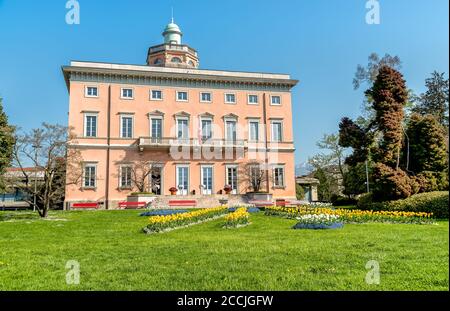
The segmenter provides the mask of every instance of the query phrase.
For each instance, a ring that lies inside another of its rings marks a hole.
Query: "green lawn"
[[[138,217],[139,211],[83,211],[79,212],[51,212],[52,217],[66,220],[52,220],[28,219],[29,213],[13,212],[0,212],[0,290],[449,290],[449,274],[448,222],[440,222],[436,225],[410,225],[372,224],[348,225],[338,230],[292,230],[295,220],[265,216],[261,213],[251,215],[251,225],[237,229],[221,229],[221,219],[161,234],[147,235],[141,233],[141,229],[146,223],[147,217]],[[76,259],[81,264],[81,280],[79,285],[65,285],[66,261]],[[367,272],[365,265],[368,260],[377,260],[380,264],[381,280],[379,285],[367,285],[364,280]]]

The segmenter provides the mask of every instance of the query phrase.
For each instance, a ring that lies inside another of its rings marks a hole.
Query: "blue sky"
[[[144,64],[148,47],[160,43],[162,30],[170,19],[171,6],[174,6],[175,20],[184,33],[183,41],[199,51],[201,68],[289,73],[300,82],[293,92],[294,135],[296,146],[296,163],[304,162],[318,151],[315,143],[325,133],[336,132],[339,120],[344,116],[357,117],[360,112],[363,90],[353,91],[352,80],[357,64],[366,64],[368,55],[373,52],[400,56],[403,63],[402,71],[409,87],[418,92],[424,91],[424,80],[434,70],[448,72],[449,63],[448,0],[380,0],[381,12],[381,25],[368,25],[365,21],[365,0],[294,0],[290,1],[236,0],[219,1],[203,0],[180,1],[172,0],[135,0],[131,1],[79,0],[81,11],[81,25],[69,25],[65,24],[66,0],[33,1],[17,0],[0,0],[0,93],[11,122],[25,129],[36,127],[43,121],[63,124],[67,122],[68,96],[60,67],[72,60],[83,60],[139,64]]]

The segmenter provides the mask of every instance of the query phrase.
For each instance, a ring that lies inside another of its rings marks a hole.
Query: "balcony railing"
[[[161,51],[167,50],[168,51],[181,51],[188,52],[197,56],[197,52],[193,49],[186,45],[171,44],[167,43],[168,44],[163,44],[156,46],[150,48],[150,53],[155,53]]]
[[[207,139],[185,138],[149,137],[139,137],[139,147],[165,147],[178,146],[201,147],[246,147],[246,140],[238,140],[216,139]]]

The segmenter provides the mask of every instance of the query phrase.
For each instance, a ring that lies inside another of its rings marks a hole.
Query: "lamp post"
[[[37,210],[36,209],[36,201],[37,183],[37,168],[38,150],[40,147],[39,143],[32,146],[35,150],[35,154],[34,163],[35,164],[34,171],[34,184],[33,203],[33,211]]]

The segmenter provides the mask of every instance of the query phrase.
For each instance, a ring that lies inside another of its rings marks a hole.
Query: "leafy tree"
[[[385,54],[381,59],[377,53],[371,53],[368,58],[368,63],[366,67],[361,65],[357,65],[357,69],[353,81],[353,86],[355,90],[359,88],[363,83],[367,83],[370,87],[376,79],[378,75],[379,71],[382,67],[387,66],[394,69],[401,69],[401,59],[397,56],[392,56],[389,54]]]
[[[320,168],[317,168],[313,174],[313,177],[318,179],[320,184],[318,186],[317,192],[319,201],[330,201],[332,196],[332,195],[336,193],[332,188],[333,183],[330,179],[329,173],[328,175],[325,171],[325,170],[319,167]]]
[[[449,122],[449,78],[445,79],[444,74],[434,71],[431,75],[431,77],[425,80],[425,84],[427,88],[427,91],[419,96],[418,97],[416,106],[413,107],[412,111],[422,115],[426,115],[428,114],[433,115],[440,124],[446,128],[448,128]]]
[[[413,114],[410,118],[406,129],[409,145],[409,156],[408,155],[408,145],[404,145],[403,158],[409,157],[403,161],[406,161],[408,165],[407,170],[417,174],[423,171],[428,171],[441,172],[447,168],[447,153],[445,133],[443,129],[438,122],[437,119],[430,115],[421,116],[418,114]]]
[[[298,184],[296,184],[296,199],[299,200],[303,200],[305,197],[305,192],[302,186]]]
[[[344,175],[344,189],[343,193],[349,197],[353,197],[357,195],[362,194],[367,192],[367,184],[366,168],[365,163],[358,163],[355,165],[349,167],[347,172]],[[371,170],[369,170],[369,176],[371,176]]]
[[[4,189],[5,185],[2,177],[4,173],[6,168],[10,166],[12,159],[14,143],[14,128],[8,124],[8,119],[6,114],[3,110],[2,102],[2,98],[0,98],[0,190]]]
[[[368,157],[369,147],[372,142],[372,138],[368,130],[363,128],[347,117],[343,117],[339,125],[339,145],[343,147],[349,147],[353,149],[353,153],[345,159],[345,164],[353,166],[361,162],[364,162]]]
[[[401,199],[406,198],[418,192],[420,187],[414,178],[410,178],[406,172],[400,169],[393,168],[382,163],[376,163],[373,169],[373,174],[374,186],[372,192],[375,201],[384,201]]]

